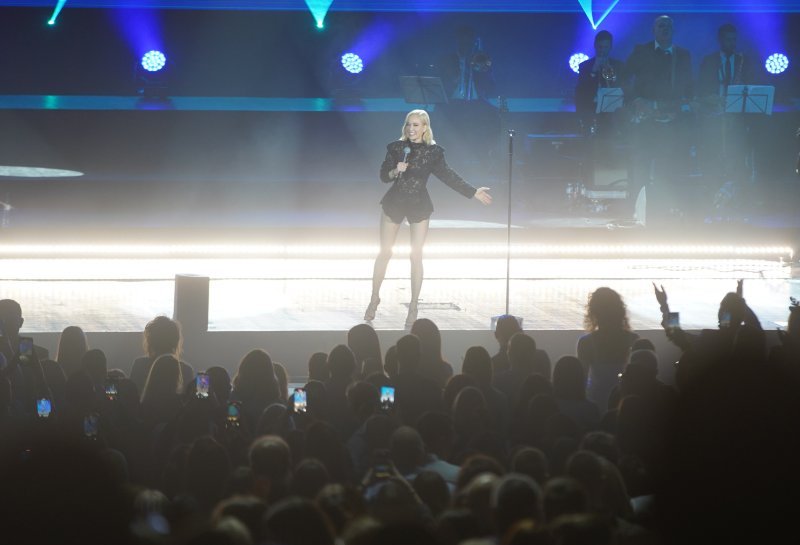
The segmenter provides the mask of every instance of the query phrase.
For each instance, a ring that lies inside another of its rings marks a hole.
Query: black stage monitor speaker
[[[189,334],[208,331],[209,296],[209,277],[185,274],[180,274],[175,276],[174,301],[174,313],[173,318],[181,323],[183,334]]]

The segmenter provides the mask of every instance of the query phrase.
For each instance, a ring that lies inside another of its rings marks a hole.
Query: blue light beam
[[[315,19],[317,28],[321,29],[324,28],[324,20],[333,1],[334,0],[304,0],[307,6]]]
[[[49,26],[54,26],[57,18],[67,1],[68,0],[58,0],[58,1],[50,18],[47,23]]]
[[[586,15],[593,29],[596,30],[602,23],[621,0],[613,0],[603,13],[601,15],[595,22],[593,8],[593,0],[578,0],[579,3],[583,11]]]

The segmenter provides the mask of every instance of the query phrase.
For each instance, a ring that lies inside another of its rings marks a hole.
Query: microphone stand
[[[514,166],[514,129],[507,129],[508,133],[508,207],[506,219],[506,305],[505,316],[510,315],[511,304],[511,181],[513,180]],[[491,327],[492,331],[497,328],[497,322],[502,316],[492,316]],[[522,318],[518,316],[516,318],[519,324],[522,328]]]
[[[512,192],[513,168],[513,149],[515,130],[511,129],[507,129],[508,139],[508,191],[507,216],[506,264],[505,304],[505,315],[510,315],[510,287],[511,245],[511,240]],[[493,316],[491,319],[491,329],[495,330],[500,316]],[[523,319],[516,316],[521,328]]]
[[[505,314],[508,315],[510,307],[510,275],[511,253],[511,235],[512,195],[513,153],[513,147],[515,131],[512,129],[508,129],[508,188],[507,211],[507,233],[506,256],[506,273]]]

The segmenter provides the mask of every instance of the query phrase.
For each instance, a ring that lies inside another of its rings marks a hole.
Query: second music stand
[[[435,104],[443,104],[448,102],[447,95],[442,84],[441,78],[437,77],[423,76],[401,76],[399,78],[405,102],[411,104],[422,104],[428,107]]]

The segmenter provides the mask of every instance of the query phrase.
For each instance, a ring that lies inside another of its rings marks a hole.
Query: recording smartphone
[[[720,328],[727,328],[731,326],[731,313],[729,312],[722,312],[720,316],[719,324]]]
[[[99,428],[99,415],[96,413],[91,413],[84,417],[84,434],[88,439],[95,440],[98,438]]]
[[[307,392],[302,388],[296,388],[293,395],[293,408],[294,412],[299,413],[307,413]]]
[[[669,331],[674,331],[680,328],[680,317],[679,312],[669,312],[667,319],[666,326]]]
[[[381,408],[385,410],[390,410],[394,407],[395,399],[395,388],[388,386],[382,386],[381,389],[380,396]]]
[[[196,392],[197,398],[203,399],[207,399],[209,395],[210,379],[208,374],[204,373],[198,373],[195,380]]]
[[[51,401],[46,398],[37,399],[37,411],[38,417],[44,419],[49,418],[52,408]]]
[[[105,393],[106,397],[109,401],[113,401],[117,399],[118,395],[118,385],[116,381],[111,379],[108,379],[105,384]]]
[[[240,406],[238,402],[232,401],[227,404],[226,412],[227,418],[226,422],[229,427],[234,427],[238,428],[240,424]]]
[[[29,337],[19,337],[19,359],[20,363],[24,365],[33,362],[33,356],[34,346],[33,339]]]

